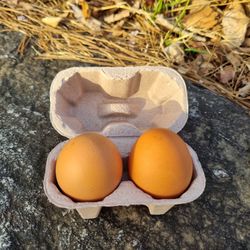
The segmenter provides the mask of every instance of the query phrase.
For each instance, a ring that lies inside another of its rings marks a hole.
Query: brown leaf
[[[77,5],[73,4],[70,3],[70,5],[71,7],[75,18],[80,22],[83,20],[81,19],[85,19],[83,15],[81,10]]]
[[[188,13],[194,13],[199,11],[205,7],[205,6],[209,5],[209,1],[207,0],[192,0],[191,5],[190,12]]]
[[[249,23],[249,19],[245,14],[245,12],[241,4],[236,3],[232,3],[229,7],[224,13],[224,15],[222,21],[222,30],[224,34],[224,42],[228,44],[229,46],[234,47],[238,47],[242,44],[245,39],[245,36],[247,28]]]
[[[246,34],[247,37],[250,37],[250,27],[248,27]]]
[[[113,36],[116,37],[122,37],[120,36],[126,37],[127,35],[127,33],[123,30],[113,30],[112,33]]]
[[[86,22],[85,20],[85,25],[91,29],[94,30],[99,31],[101,26],[101,22],[98,20],[92,17],[90,17]]]
[[[250,59],[249,57],[247,61],[245,61],[245,63],[246,65],[249,71],[250,71]]]
[[[141,5],[141,0],[135,0],[133,6],[133,8],[140,9]]]
[[[125,19],[121,20],[115,23],[113,26],[114,27],[119,28],[123,28],[121,27],[125,24],[125,20],[123,20]]]
[[[7,1],[10,6],[15,7],[19,2],[19,0],[9,0]]]
[[[90,16],[90,11],[88,3],[84,0],[79,1],[80,4],[82,9],[82,13],[85,18],[89,18]]]
[[[246,82],[245,82],[244,86],[239,89],[238,91],[238,95],[242,97],[246,97],[250,95],[250,81]]]
[[[158,14],[155,20],[155,24],[156,23],[171,31],[172,32],[183,35],[184,36],[192,36],[193,40],[198,41],[205,42],[206,40],[206,38],[193,33],[182,29],[173,24],[169,19],[165,18],[166,17],[162,14]]]
[[[243,46],[248,47],[250,47],[250,38],[246,38],[243,44]]]
[[[227,83],[234,78],[235,74],[235,72],[234,68],[230,65],[231,66],[225,66],[225,67],[221,69],[220,73],[219,78],[220,81],[225,84]]]
[[[164,51],[166,55],[170,60],[171,61],[179,64],[183,62],[184,60],[184,54],[185,54],[179,43],[175,42],[177,43],[173,43],[164,49]]]
[[[193,72],[197,73],[201,75],[205,75],[207,74],[214,69],[216,68],[214,66],[210,60],[211,59],[208,54],[199,54],[191,63],[190,67],[192,72]]]
[[[155,0],[144,0],[142,1],[144,5],[150,8],[153,7],[153,6],[155,2]]]
[[[242,4],[244,5],[247,17],[248,16],[250,16],[250,3],[246,3]]]
[[[111,32],[113,36],[118,37],[122,36],[125,37],[127,33],[126,34],[126,30],[125,32],[123,28],[122,30],[122,26],[123,26],[125,22],[126,21],[122,20],[120,21],[119,21],[113,25],[112,24]]]
[[[199,73],[200,67],[200,66],[204,61],[201,55],[199,54],[195,59],[189,62],[187,62],[188,64],[189,73],[193,74],[197,74],[198,71]]]
[[[62,17],[56,17],[50,16],[48,17],[42,18],[42,21],[43,23],[48,25],[52,27],[57,27],[60,22],[62,19]]]
[[[206,75],[207,74],[212,70],[215,68],[213,64],[209,62],[203,62],[200,66],[199,72],[202,74]]]
[[[63,12],[61,15],[60,13],[60,17],[65,18],[67,18],[69,14],[69,13],[70,12],[67,11]]]
[[[26,2],[20,2],[19,5],[20,6],[24,9],[27,10],[32,10],[33,8],[34,7],[30,4]]]
[[[127,10],[123,10],[121,11],[116,14],[112,14],[108,16],[104,17],[104,21],[108,23],[112,23],[118,21],[119,21],[129,16],[130,14],[131,13]]]
[[[92,30],[94,30],[99,31],[101,26],[101,22],[98,20],[92,17],[90,17],[90,18],[86,20],[86,19],[83,14],[80,8],[74,4],[70,4],[71,7],[73,11],[75,17],[78,21],[79,22],[80,22],[85,25]]]
[[[188,73],[189,71],[189,69],[186,64],[185,66],[183,65],[179,65],[181,66],[178,66],[177,70],[180,74],[184,74],[183,75]]]
[[[234,68],[236,71],[239,66],[240,68],[241,63],[241,57],[237,54],[233,52],[231,52],[227,54],[226,55],[227,58],[234,67]]]
[[[191,13],[185,17],[184,22],[185,27],[191,30],[192,30],[192,28],[204,29],[206,30],[210,29],[216,25],[217,23],[218,12],[217,12],[212,8],[210,6],[206,6],[197,11],[198,12]]]
[[[17,15],[17,20],[20,21],[25,21],[23,22],[28,21],[27,17],[23,15],[19,15],[18,17]]]
[[[91,9],[91,16],[95,18],[99,18],[102,14],[102,10],[101,12],[99,9],[95,7]]]

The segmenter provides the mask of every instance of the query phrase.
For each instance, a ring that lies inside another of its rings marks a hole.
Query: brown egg
[[[187,188],[191,182],[193,171],[193,165],[191,156],[185,143],[178,135],[166,129],[157,128],[151,129],[142,134],[135,144],[129,158],[129,173],[130,177],[137,186],[154,197],[159,198],[175,198],[181,195]]]
[[[94,133],[87,133],[69,140],[64,146],[59,154],[56,164],[56,177],[58,185],[67,196],[79,201],[96,201],[102,199],[114,191],[120,182],[122,177],[122,160],[119,152],[115,145],[107,138],[101,135]]]

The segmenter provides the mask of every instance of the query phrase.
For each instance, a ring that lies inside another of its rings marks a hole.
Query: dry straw
[[[10,30],[22,32],[24,36],[19,46],[19,51],[22,55],[30,40],[35,43],[34,49],[36,54],[36,58],[43,59],[50,59],[75,60],[103,66],[152,65],[171,66],[178,70],[182,75],[207,88],[220,93],[224,95],[245,107],[250,109],[250,65],[249,56],[250,52],[249,37],[250,33],[247,29],[249,21],[247,16],[250,9],[245,1],[169,0],[145,1],[105,1],[101,0],[93,1],[73,0],[69,1],[57,0],[52,1],[30,0],[24,1],[13,0],[0,2],[0,22]],[[235,22],[237,26],[237,31],[233,32]]]

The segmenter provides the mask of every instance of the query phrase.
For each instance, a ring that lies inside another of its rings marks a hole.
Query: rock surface
[[[51,81],[57,72],[68,67],[84,65],[76,62],[48,61],[38,61],[33,59],[31,49],[21,58],[17,55],[16,50],[22,35],[0,33],[0,249],[143,249],[250,249],[250,154],[249,150],[250,136],[250,119],[245,110],[225,99],[204,89],[188,84],[190,111],[190,116],[187,124],[180,134],[196,151],[202,163],[207,180],[207,185],[204,194],[197,200],[189,204],[174,207],[166,214],[162,216],[150,216],[146,208],[142,206],[103,208],[99,217],[94,220],[82,220],[76,212],[58,208],[49,203],[43,191],[42,183],[46,159],[49,152],[54,146],[65,139],[56,132],[50,124],[49,115],[49,89]]]

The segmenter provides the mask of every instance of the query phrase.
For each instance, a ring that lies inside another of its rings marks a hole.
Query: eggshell
[[[122,174],[122,160],[119,152],[115,145],[107,138],[99,134],[93,133],[86,133],[69,140],[62,149],[58,157],[56,164],[56,177],[58,185],[67,196],[79,201],[92,201],[101,200],[112,192],[117,187],[121,180]]]
[[[129,174],[134,183],[140,188],[154,197],[159,198],[175,198],[181,195],[188,187],[192,179],[193,167],[192,159],[187,147],[183,140],[176,134],[170,130],[159,128],[155,128],[149,130],[142,134],[133,147],[132,151],[129,158]]]

